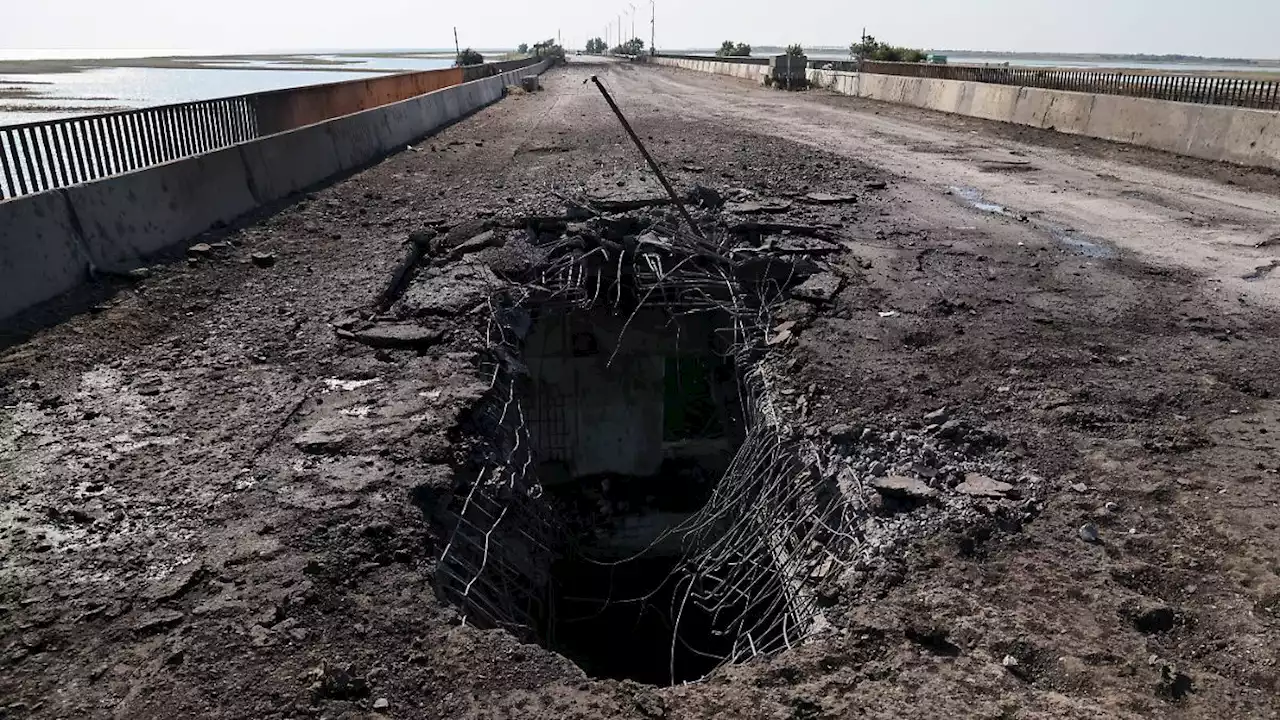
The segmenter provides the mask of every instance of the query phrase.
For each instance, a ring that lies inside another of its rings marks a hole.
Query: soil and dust
[[[43,308],[14,328],[0,362],[0,713],[7,717],[417,718],[1268,717],[1280,712],[1280,549],[1277,277],[1255,269],[1272,263],[1280,203],[1275,176],[811,92],[783,93],[684,72],[573,63],[543,76],[545,91],[512,96],[364,171],[203,238],[190,254]],[[791,289],[761,347],[777,381],[769,388],[799,437],[823,446],[869,492],[864,543],[820,589],[826,627],[795,646],[718,668],[702,681],[672,687],[590,677],[571,661],[507,630],[479,628],[437,589],[444,537],[423,499],[446,495],[475,449],[465,421],[492,386],[481,358],[494,308],[470,292],[504,269],[466,260],[493,242],[485,229],[567,216],[566,200],[648,172],[587,77],[597,72],[682,193],[699,186],[723,197],[726,222],[821,230],[823,272]],[[436,310],[405,320],[388,301],[432,281]],[[419,262],[423,237],[475,242],[432,247]]]

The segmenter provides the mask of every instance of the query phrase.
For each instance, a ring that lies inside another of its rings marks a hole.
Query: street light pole
[[[629,40],[635,38],[635,17],[636,9],[634,4],[629,4],[630,7],[632,36]]]
[[[651,34],[650,51],[651,55],[656,55],[656,7],[655,0],[650,0],[651,8]]]

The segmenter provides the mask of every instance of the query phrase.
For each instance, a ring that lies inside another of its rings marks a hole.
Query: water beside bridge
[[[200,100],[373,77],[390,72],[429,70],[452,66],[452,58],[428,57],[356,56],[325,54],[270,57],[254,56],[201,59],[192,57],[176,63],[171,58],[157,59],[156,67],[140,66],[138,60],[96,61],[92,65],[55,72],[5,72],[0,62],[0,126],[18,124],[127,109]]]

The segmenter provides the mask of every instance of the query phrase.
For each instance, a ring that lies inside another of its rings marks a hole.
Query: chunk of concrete
[[[353,332],[352,336],[355,341],[377,348],[400,349],[422,349],[438,343],[443,337],[443,332],[408,323],[389,323],[377,325],[369,329]]]
[[[842,287],[842,279],[832,273],[819,273],[812,276],[791,290],[791,297],[807,301],[823,303],[831,301]]]
[[[998,481],[983,475],[971,473],[965,476],[965,480],[955,488],[958,493],[976,497],[997,498],[1003,498],[1014,488],[1010,484]]]
[[[903,476],[891,476],[876,478],[871,483],[872,487],[884,496],[905,499],[926,500],[936,497],[937,492],[922,481],[917,479]]]

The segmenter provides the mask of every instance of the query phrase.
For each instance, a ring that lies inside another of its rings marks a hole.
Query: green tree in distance
[[[484,64],[484,56],[471,48],[466,48],[457,54],[455,62],[455,66],[461,67],[463,66]]]
[[[741,43],[735,43],[729,40],[725,40],[722,44],[719,50],[717,50],[716,55],[722,57],[747,57],[751,55],[752,49],[749,44]]]
[[[925,61],[928,57],[922,50],[888,45],[880,42],[871,36],[867,36],[862,42],[854,43],[850,45],[850,53],[852,57],[868,60],[886,62],[903,62],[916,63]]]
[[[618,54],[635,56],[642,54],[645,45],[644,41],[638,38],[633,38],[617,46],[613,49],[613,53]]]

